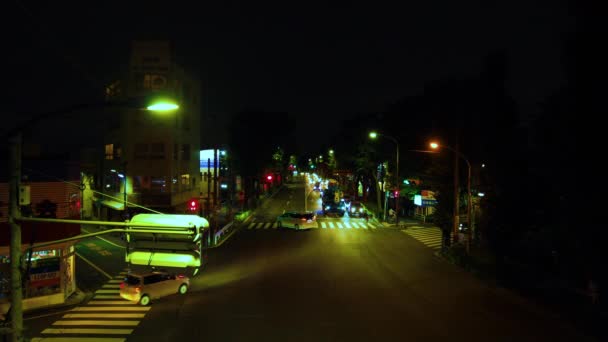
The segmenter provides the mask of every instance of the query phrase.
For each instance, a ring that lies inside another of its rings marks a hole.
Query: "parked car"
[[[297,230],[302,229],[317,228],[316,214],[309,212],[286,212],[277,217],[277,224],[278,228],[292,228]]]
[[[156,271],[151,273],[141,274],[128,274],[125,279],[120,285],[120,296],[127,300],[137,302],[144,306],[148,305],[152,299],[158,299],[165,296],[177,293],[182,294],[187,293],[189,286],[189,278],[183,275],[178,275],[160,271]]]

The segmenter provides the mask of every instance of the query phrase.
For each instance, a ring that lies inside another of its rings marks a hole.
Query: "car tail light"
[[[301,218],[301,221],[307,221],[306,218]]]
[[[125,288],[125,283],[123,282],[120,283],[120,287],[121,289]]]
[[[179,279],[183,279],[185,276],[181,274],[177,276]]]
[[[141,286],[137,286],[135,287],[134,288],[137,293],[139,293],[141,292]]]

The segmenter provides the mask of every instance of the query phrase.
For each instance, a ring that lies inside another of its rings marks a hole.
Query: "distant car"
[[[366,210],[361,203],[356,202],[352,202],[354,203],[351,203],[350,209],[347,214],[351,217],[364,217],[368,214]]]
[[[178,275],[165,272],[156,271],[151,273],[141,274],[128,274],[125,279],[120,285],[120,296],[125,299],[130,301],[137,302],[144,306],[148,306],[152,299],[157,299],[169,295],[178,293],[183,294],[187,293],[190,284],[189,278],[183,275]]]
[[[278,228],[292,228],[297,230],[302,229],[317,228],[316,214],[309,212],[301,213],[303,212],[285,212],[277,218],[277,224]]]
[[[326,215],[331,215],[335,214],[339,216],[339,217],[343,217],[344,216],[346,212],[346,208],[343,202],[339,202],[341,203],[324,203],[323,206],[323,214]]]

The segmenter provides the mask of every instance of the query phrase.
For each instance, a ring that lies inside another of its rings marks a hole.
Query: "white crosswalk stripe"
[[[369,222],[354,220],[346,220],[344,221],[317,221],[317,227],[324,230],[373,230],[379,227],[377,225]],[[278,222],[250,222],[244,229],[251,230],[273,230],[278,228]],[[118,288],[118,286],[115,287],[110,285],[116,285],[120,283],[120,281],[113,281],[112,284],[107,285],[103,287],[103,290],[109,290],[114,288]],[[107,292],[101,292],[104,293],[109,293]]]
[[[426,227],[428,228],[413,226],[401,231],[419,241],[433,250],[437,250],[441,248],[442,242],[442,233],[440,229],[436,227]]]
[[[40,332],[39,336],[32,338],[31,341],[42,342],[69,342],[73,341],[92,342],[124,342],[139,324],[151,307],[147,306],[140,306],[139,304],[122,299],[119,294],[119,284],[124,277],[123,275],[110,280],[95,292],[93,299],[86,304],[72,309],[45,329]],[[124,271],[119,274],[126,274]]]

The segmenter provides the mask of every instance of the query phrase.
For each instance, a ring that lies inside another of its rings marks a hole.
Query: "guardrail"
[[[217,245],[218,242],[221,237],[230,232],[232,227],[234,223],[234,221],[233,221],[229,223],[221,229],[215,233],[214,238],[214,245]]]

